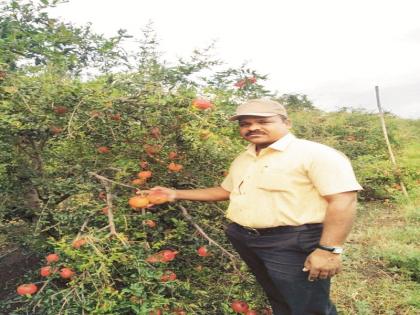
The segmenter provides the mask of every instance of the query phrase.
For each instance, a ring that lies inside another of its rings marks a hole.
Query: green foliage
[[[74,314],[146,314],[155,309],[171,310],[181,308],[192,314],[232,314],[229,303],[234,299],[244,299],[256,310],[267,304],[262,293],[255,289],[255,282],[237,258],[232,258],[203,238],[175,204],[164,204],[137,212],[128,206],[127,199],[156,185],[187,189],[219,185],[231,161],[244,148],[235,128],[227,119],[237,104],[247,99],[271,95],[261,83],[266,77],[243,65],[238,69],[223,69],[221,61],[211,58],[210,49],[194,51],[191,57],[170,65],[161,59],[156,39],[150,27],[146,28],[138,52],[132,56],[121,56],[119,43],[125,35],[122,31],[116,38],[107,39],[92,33],[88,27],[80,28],[49,19],[44,10],[57,2],[42,1],[39,5],[17,1],[1,6],[0,82],[0,220],[24,219],[33,222],[35,237],[51,237],[39,250],[43,253],[55,251],[62,257],[56,267],[70,266],[77,274],[71,281],[61,279],[57,274],[42,280],[37,273],[28,274],[27,279],[38,282],[44,288],[31,298],[16,297],[4,307],[6,313]],[[325,113],[315,109],[305,95],[283,95],[281,99],[289,109],[294,124],[293,131],[297,136],[331,145],[347,154],[353,161],[357,175],[365,189],[364,198],[388,198],[399,190],[396,185],[402,176],[410,178],[408,188],[419,178],[414,165],[407,161],[399,174],[390,165],[377,117],[361,111]],[[213,203],[183,202],[193,219],[213,239],[232,253],[232,249],[223,235],[224,211]],[[414,123],[410,132],[404,134],[399,131],[400,120],[389,116],[390,141],[397,150],[407,150],[405,140],[410,138],[418,126]],[[147,257],[166,248],[178,251],[177,258],[171,262],[154,264],[147,262]],[[152,171],[152,177],[138,187],[132,183],[138,172],[146,169]],[[83,80],[78,75],[84,67],[98,68],[103,71],[94,78]],[[197,97],[212,101],[214,108],[202,110],[191,105]],[[177,280],[163,283],[160,278],[167,269],[177,273]],[[206,244],[211,252],[209,257],[199,257],[195,249]],[[129,71],[108,73],[112,66],[125,68],[127,60],[133,61]],[[412,259],[394,263],[414,272]],[[184,168],[177,172],[168,170],[169,163],[179,163]],[[86,244],[79,248],[72,247],[73,239],[86,239]],[[145,224],[146,220],[156,220],[157,228],[151,228]],[[112,216],[105,216],[101,210],[110,205]],[[108,202],[102,196],[108,188]],[[169,157],[170,152],[176,152],[178,157]]]
[[[288,112],[311,111],[316,110],[315,106],[311,102],[306,95],[298,94],[284,94],[280,97],[275,98],[282,103],[286,108]]]
[[[115,59],[119,59],[124,57],[123,51],[117,48],[120,41],[127,36],[123,30],[119,31],[117,36],[107,39],[91,32],[90,26],[76,27],[49,17],[47,9],[55,6],[63,0],[42,1],[38,3],[31,1],[14,0],[1,3],[0,10],[0,66],[4,66],[6,70],[16,71],[25,64],[34,65],[54,64],[54,67],[78,73],[86,66],[97,67],[103,70],[107,70],[111,68]]]

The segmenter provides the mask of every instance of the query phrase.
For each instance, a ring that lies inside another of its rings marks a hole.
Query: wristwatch
[[[342,247],[325,246],[323,245],[318,244],[317,247],[317,248],[328,251],[335,254],[342,254],[344,250]]]

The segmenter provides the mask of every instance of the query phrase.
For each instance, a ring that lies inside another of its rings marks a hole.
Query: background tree
[[[118,59],[120,61],[126,57],[118,45],[123,38],[128,37],[124,30],[120,30],[116,36],[111,38],[106,38],[92,32],[89,26],[77,27],[50,17],[47,12],[48,8],[52,7],[64,1],[58,0],[44,0],[39,2],[18,0],[3,2],[0,7],[0,63],[5,71],[15,71],[24,66],[31,65],[41,65],[54,64],[54,68],[59,68],[75,73],[80,73],[84,67],[97,67],[104,71],[110,70],[114,65],[114,60]]]

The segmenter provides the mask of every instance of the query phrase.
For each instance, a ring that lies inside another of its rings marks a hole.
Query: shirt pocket
[[[258,177],[256,183],[256,187],[266,190],[275,191],[284,191],[290,189],[290,177],[284,171],[280,170],[273,170],[265,169]]]

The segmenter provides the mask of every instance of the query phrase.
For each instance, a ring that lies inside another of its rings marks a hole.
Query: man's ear
[[[285,123],[288,129],[291,129],[293,125],[291,120],[288,118]]]

